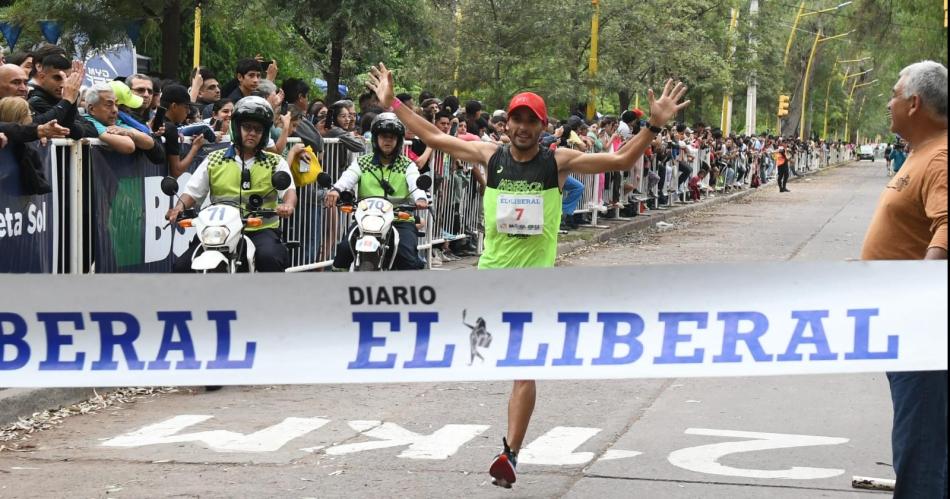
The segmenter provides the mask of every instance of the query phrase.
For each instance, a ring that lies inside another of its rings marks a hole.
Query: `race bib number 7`
[[[521,235],[537,235],[543,233],[543,218],[544,212],[542,195],[522,194],[498,194],[496,210],[496,227],[499,232],[508,234]]]

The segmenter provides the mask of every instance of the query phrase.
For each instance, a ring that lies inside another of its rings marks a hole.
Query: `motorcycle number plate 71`
[[[365,237],[356,242],[356,250],[359,252],[375,252],[379,249],[380,245],[379,241],[373,237]]]

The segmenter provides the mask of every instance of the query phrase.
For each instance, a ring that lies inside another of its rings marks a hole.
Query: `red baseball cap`
[[[513,111],[522,107],[526,107],[530,109],[537,118],[545,124],[547,123],[547,114],[545,102],[539,95],[531,92],[523,92],[514,96],[510,102],[507,111],[510,116]]]
[[[636,116],[637,119],[639,119],[643,117],[645,113],[639,108],[635,108],[631,110]]]

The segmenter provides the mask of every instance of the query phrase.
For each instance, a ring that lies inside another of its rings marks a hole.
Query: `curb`
[[[599,243],[625,235],[629,233],[649,228],[661,221],[665,221],[671,218],[688,213],[746,197],[758,190],[750,189],[727,195],[719,195],[704,202],[687,205],[674,206],[663,210],[651,210],[648,214],[636,216],[633,220],[616,223],[605,221],[605,223],[610,223],[611,227],[604,229],[582,228],[585,232],[596,231],[593,237],[588,239],[566,242],[558,245],[558,256],[562,256]]]
[[[582,228],[585,232],[594,234],[593,238],[562,243],[558,245],[558,257],[637,231],[643,230],[654,226],[658,222],[667,220],[671,218],[747,197],[762,190],[750,188],[728,195],[718,195],[714,198],[698,203],[676,206],[663,210],[651,210],[648,214],[637,216],[632,220],[619,223],[604,220],[612,226],[606,229]],[[853,163],[851,160],[824,167],[820,169],[803,173],[798,176],[793,176],[789,179],[790,183],[800,181],[800,179],[824,172],[837,167]],[[766,185],[773,187],[775,180]]]
[[[9,388],[0,390],[0,426],[15,422],[21,417],[30,417],[35,413],[70,405],[84,401],[95,396],[95,391],[91,388]]]

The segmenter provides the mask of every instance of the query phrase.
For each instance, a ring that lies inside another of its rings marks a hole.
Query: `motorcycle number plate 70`
[[[356,242],[356,250],[359,252],[375,252],[379,249],[380,245],[379,241],[375,238],[371,237],[365,237]]]

